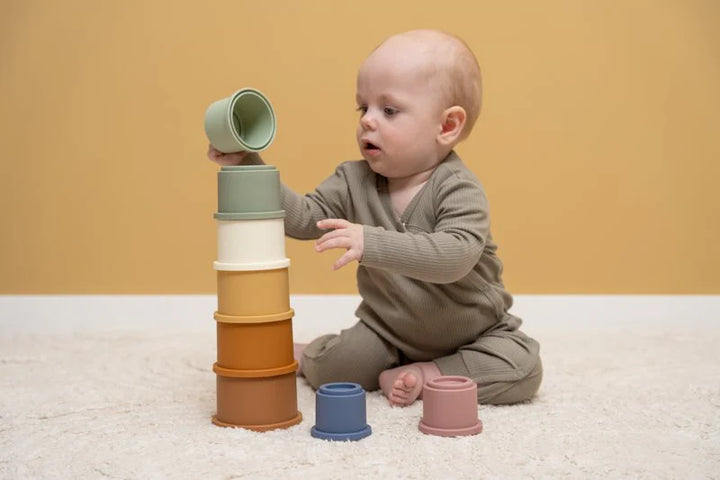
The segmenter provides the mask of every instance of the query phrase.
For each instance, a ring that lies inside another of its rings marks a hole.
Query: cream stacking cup
[[[214,315],[217,325],[217,361],[212,368],[217,376],[217,410],[212,422],[219,426],[240,427],[258,431],[289,427],[302,421],[302,416],[297,408],[296,375],[298,365],[293,356],[292,320],[294,312],[290,306],[288,269],[290,262],[285,253],[284,212],[281,202],[279,173],[275,167],[267,165],[223,166],[218,173],[218,209],[214,216],[217,222],[217,260],[213,263],[217,274],[218,308]],[[222,152],[258,151],[267,147],[275,135],[275,117],[269,102],[255,89],[243,89],[226,99],[213,103],[206,113],[205,129],[212,145]]]
[[[279,268],[286,268],[283,217],[277,219],[218,221],[217,249],[218,253],[216,267],[222,266],[243,265],[244,270],[254,266],[267,265]]]

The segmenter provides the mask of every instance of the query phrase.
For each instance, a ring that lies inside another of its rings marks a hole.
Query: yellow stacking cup
[[[290,310],[288,267],[269,270],[239,270],[235,271],[217,270],[217,279],[218,314],[234,316],[256,316],[276,314],[282,314]]]

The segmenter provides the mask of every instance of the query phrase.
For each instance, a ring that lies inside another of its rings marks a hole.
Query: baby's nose
[[[370,112],[366,112],[361,118],[360,121],[361,125],[364,129],[369,130],[374,129],[376,124],[374,119]]]

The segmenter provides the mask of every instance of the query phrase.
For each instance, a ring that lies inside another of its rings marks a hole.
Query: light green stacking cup
[[[224,166],[218,173],[218,212],[213,216],[219,220],[250,220],[280,218],[284,217],[281,201],[279,171],[272,165],[248,165],[246,166]]]
[[[245,88],[239,90],[229,97],[216,101],[208,107],[205,117],[205,130],[210,143],[218,150],[224,153],[230,153],[243,151],[256,152],[266,149],[273,141],[276,131],[276,123],[274,111],[268,99],[260,91],[250,88]]]

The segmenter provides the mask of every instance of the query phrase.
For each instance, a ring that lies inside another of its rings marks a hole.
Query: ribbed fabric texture
[[[285,234],[298,239],[316,239],[325,232],[316,228],[316,221],[327,218],[343,218],[351,222],[364,225],[364,253],[357,272],[358,291],[363,299],[355,314],[383,338],[399,349],[411,360],[428,361],[455,352],[461,346],[471,343],[482,333],[497,323],[511,306],[512,298],[505,290],[501,278],[502,267],[491,234],[487,199],[480,183],[453,151],[438,167],[422,189],[418,192],[399,219],[393,214],[386,178],[375,174],[365,161],[345,162],[312,193],[302,196],[283,186],[283,206],[286,211]]]

